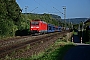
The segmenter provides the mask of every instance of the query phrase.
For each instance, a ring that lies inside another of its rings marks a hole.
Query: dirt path
[[[63,60],[90,60],[90,45],[89,44],[85,44],[75,43],[77,46],[74,47],[69,50],[64,57]]]

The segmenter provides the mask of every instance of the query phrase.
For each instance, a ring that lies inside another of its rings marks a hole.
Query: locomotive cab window
[[[39,25],[39,22],[31,22],[31,25]]]

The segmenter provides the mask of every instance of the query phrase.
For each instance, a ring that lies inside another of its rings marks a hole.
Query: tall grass
[[[59,40],[56,41],[54,45],[53,43],[52,47],[51,45],[49,49],[45,49],[47,50],[43,52],[41,52],[37,55],[33,55],[33,56],[27,58],[23,58],[17,59],[15,60],[62,60],[67,51],[71,48],[74,47],[73,43],[69,42],[63,42],[63,41],[59,39]]]

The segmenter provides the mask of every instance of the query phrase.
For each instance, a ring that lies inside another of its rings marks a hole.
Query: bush
[[[5,37],[14,36],[15,34],[16,29],[17,31],[17,26],[14,25],[13,21],[9,20],[2,20],[4,19],[0,20],[0,35],[1,37]]]
[[[21,11],[20,13],[21,10],[19,6],[16,2],[16,0],[0,0],[0,38],[12,36],[15,36],[15,31],[19,29],[17,28],[21,28],[19,27],[18,27],[22,19],[21,16]]]
[[[90,30],[88,30],[88,38],[90,42]]]

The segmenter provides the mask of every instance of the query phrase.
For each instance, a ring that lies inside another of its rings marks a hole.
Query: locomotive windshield
[[[31,22],[31,25],[39,25],[39,22]]]

